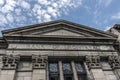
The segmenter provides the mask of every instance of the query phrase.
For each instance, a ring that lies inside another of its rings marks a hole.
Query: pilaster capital
[[[100,60],[100,56],[96,55],[89,55],[91,56],[87,55],[86,58],[86,63],[89,69],[96,69],[101,68]]]
[[[120,60],[119,56],[114,56],[112,55],[108,57],[108,61],[112,69],[120,69]]]
[[[38,55],[32,55],[32,61],[34,70],[35,69],[42,69],[46,68],[48,59],[48,56]]]
[[[3,65],[3,69],[16,69],[17,67],[17,65],[20,59],[20,56],[16,55],[5,55],[5,57],[4,55],[2,59]]]

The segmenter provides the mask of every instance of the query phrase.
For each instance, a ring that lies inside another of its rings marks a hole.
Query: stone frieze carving
[[[33,55],[32,54],[32,58],[33,68],[36,69],[42,69],[46,68],[47,64],[48,58],[47,56]]]
[[[18,49],[53,49],[66,50],[66,49],[69,50],[114,50],[113,46],[109,46],[111,45],[107,46],[109,45],[98,45],[100,46],[96,45],[67,45],[63,44],[65,45],[59,44],[60,45],[56,44],[43,44],[45,45],[41,44],[10,44],[9,47],[9,49],[15,49],[13,48]]]
[[[16,69],[17,67],[17,65],[20,59],[20,56],[12,55],[5,55],[5,57],[4,55],[2,59],[3,65],[3,69]]]
[[[119,56],[109,56],[108,59],[110,65],[112,69],[120,69],[120,60]]]
[[[94,69],[98,68],[101,68],[100,60],[100,56],[96,55],[92,55],[90,56],[86,56],[86,62],[88,66],[89,69],[96,68]]]

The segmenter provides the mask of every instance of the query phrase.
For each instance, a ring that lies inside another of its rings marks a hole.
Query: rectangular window
[[[73,74],[72,70],[71,63],[64,63],[62,64],[63,68],[64,80],[73,80]]]
[[[52,80],[59,80],[59,74],[58,63],[49,63],[49,79]]]
[[[78,75],[78,80],[87,80],[86,72],[84,67],[82,63],[75,63],[75,67]]]

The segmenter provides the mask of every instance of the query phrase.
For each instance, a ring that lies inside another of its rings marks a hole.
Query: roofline
[[[60,20],[51,21],[38,24],[35,24],[22,27],[10,29],[5,30],[1,31],[2,33],[2,35],[6,33],[7,33],[17,30],[17,31],[23,29],[33,28],[36,27],[44,25],[46,25],[58,22],[62,22],[65,23],[63,22],[69,23],[73,25],[80,26],[84,28],[96,31],[102,33],[112,36],[116,37],[117,39],[117,35],[110,33],[105,32],[101,30],[100,30],[87,26],[76,23],[74,23],[70,21],[60,19]]]
[[[12,38],[13,36],[14,39],[19,37],[20,38],[21,37],[22,38],[26,37],[24,38],[57,38],[66,39],[64,38],[68,39],[66,38],[71,39],[91,39],[102,40],[100,39],[109,40],[116,40],[116,38],[112,38],[100,37],[88,37],[74,36],[50,36],[52,35],[48,36],[50,35],[42,36],[38,35],[40,36],[36,35],[32,36],[34,35],[21,35],[23,36],[19,35],[13,35],[11,36],[7,35],[3,37],[6,37],[4,38],[11,37]]]
[[[10,32],[16,30],[25,29],[34,27],[39,26],[45,25],[57,22],[63,22],[67,20],[63,20],[61,19],[59,20],[52,21],[46,22],[42,22],[44,23],[30,25],[17,28],[7,29],[8,30],[3,30],[2,33]]]

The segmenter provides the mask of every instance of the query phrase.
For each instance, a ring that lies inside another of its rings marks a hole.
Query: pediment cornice
[[[44,33],[47,33],[58,30],[64,30],[77,34],[82,35],[81,39],[82,38],[84,37],[85,38],[87,37],[92,38],[96,37],[94,38],[107,38],[105,39],[109,38],[113,39],[117,38],[117,36],[113,34],[102,31],[92,28],[91,28],[87,26],[82,25],[67,21],[63,20],[55,20],[57,21],[53,21],[39,24],[29,26],[18,28],[6,30],[2,31],[3,36],[15,36],[13,35],[22,36],[27,36],[34,37],[32,36],[37,37],[35,36],[39,37],[44,36],[44,37],[51,36],[51,37],[56,36],[56,35],[44,35]],[[65,35],[66,38],[71,36],[72,37],[71,35],[70,35],[66,37]],[[57,37],[62,37],[62,36],[58,36],[58,34]],[[75,37],[80,37],[78,36],[72,36]],[[63,36],[64,37],[64,34]]]

